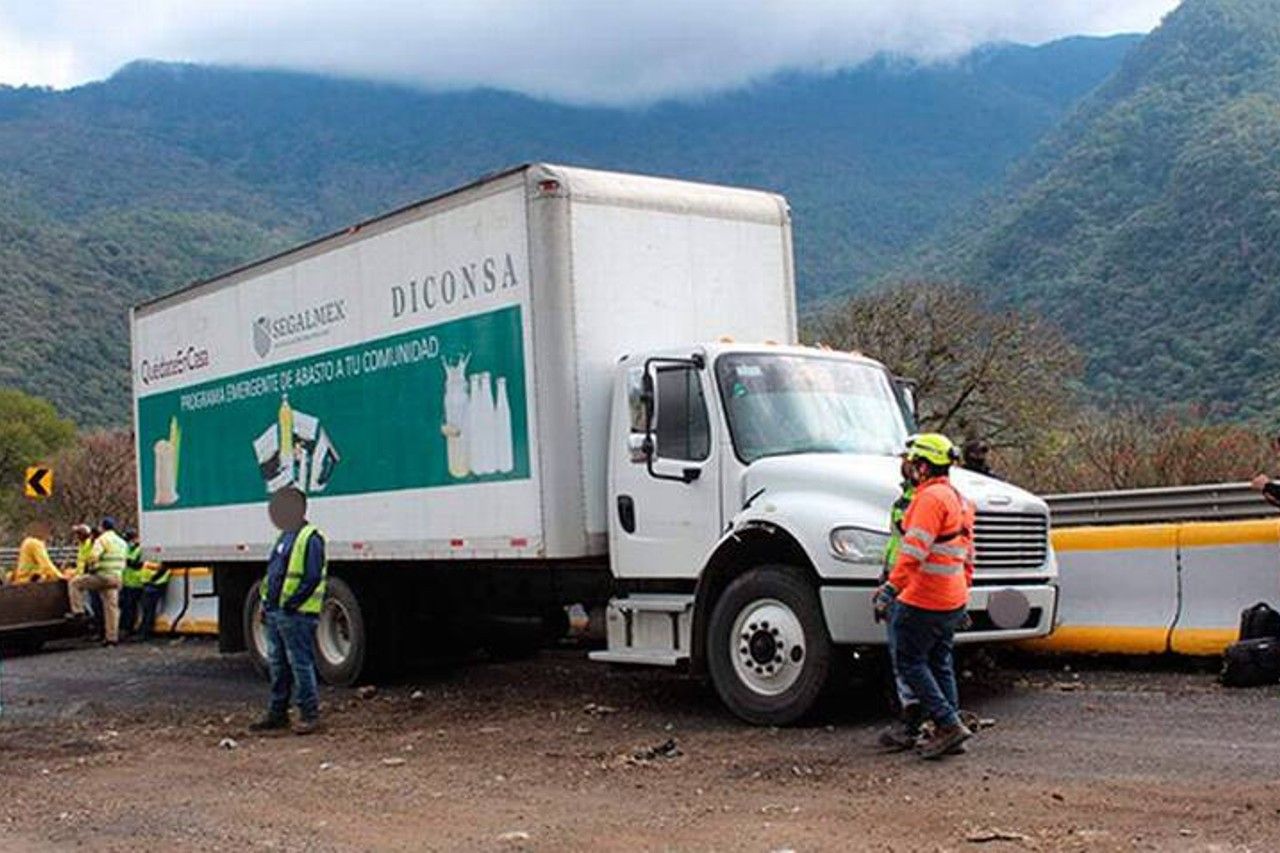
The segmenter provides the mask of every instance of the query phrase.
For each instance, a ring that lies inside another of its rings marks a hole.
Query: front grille
[[[1046,562],[1048,548],[1048,520],[1046,515],[1031,513],[1005,513],[979,512],[976,517],[975,542],[975,571],[1000,571],[1038,569]]]

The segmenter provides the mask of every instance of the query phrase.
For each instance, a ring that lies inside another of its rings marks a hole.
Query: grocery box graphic
[[[522,308],[511,306],[217,380],[140,398],[137,409],[140,435],[152,453],[143,454],[142,498],[145,509],[170,510],[256,502],[287,485],[313,495],[340,495],[477,482],[526,479],[530,476]]]

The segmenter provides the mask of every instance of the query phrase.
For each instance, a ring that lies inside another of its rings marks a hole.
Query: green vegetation
[[[1277,448],[1264,429],[1208,418],[1202,407],[1125,402],[1104,408],[1089,405],[1079,383],[1081,356],[1059,329],[1035,315],[1015,310],[993,310],[979,292],[952,284],[913,280],[859,294],[805,318],[803,338],[839,349],[874,352],[895,374],[915,379],[919,426],[923,430],[944,432],[959,442],[982,437],[993,447],[994,466],[1001,476],[1040,493],[1052,493],[1173,486],[1246,480],[1273,467]]]
[[[493,91],[434,93],[301,75],[138,63],[105,81],[66,92],[0,88],[0,359],[0,382],[42,394],[87,426],[128,423],[127,307],[145,298],[511,164],[538,159],[772,188],[786,192],[794,207],[801,297],[810,300],[871,279],[993,185],[1078,98],[1104,80],[1136,39],[1072,39],[1036,48],[1008,46],[986,49],[953,65],[923,68],[886,61],[830,76],[786,76],[720,96],[631,110],[569,107]]]
[[[1007,185],[907,270],[911,276],[923,271],[980,285],[998,301],[1038,309],[1065,329],[1088,357],[1086,381],[1101,401],[1132,397],[1152,403],[1200,404],[1206,418],[1271,418],[1280,413],[1280,288],[1280,3],[1275,0],[1187,0],[1128,57],[1114,77],[1092,95],[1015,170]]]
[[[5,535],[28,510],[23,495],[23,483],[27,466],[51,463],[55,455],[72,444],[76,435],[74,424],[61,418],[49,402],[14,389],[0,387],[0,535]]]

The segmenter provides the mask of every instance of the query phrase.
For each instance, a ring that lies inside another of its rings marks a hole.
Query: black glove
[[[875,622],[887,621],[889,608],[899,592],[891,583],[886,582],[876,589],[872,599]]]

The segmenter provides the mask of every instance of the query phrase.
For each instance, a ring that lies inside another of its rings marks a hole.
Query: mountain
[[[140,62],[128,65],[108,80],[65,91],[0,87],[0,328],[0,381],[46,396],[84,424],[128,421],[127,306],[145,298],[517,162],[541,160],[771,188],[787,193],[794,207],[800,297],[808,300],[868,281],[987,190],[1084,94],[1105,80],[1137,38],[1070,39],[1038,47],[1003,45],[985,48],[953,64],[924,66],[884,58],[834,75],[787,74],[724,94],[633,109],[579,108],[497,91],[433,92],[307,75]]]
[[[1013,170],[1007,182],[901,273],[943,275],[978,284],[1004,301],[1041,310],[1069,330],[1089,356],[1088,383],[1102,397],[1138,397],[1157,402],[1201,402],[1218,416],[1244,418],[1280,415],[1280,207],[1280,0],[1187,0],[1130,53],[1112,78],[1093,92]]]

